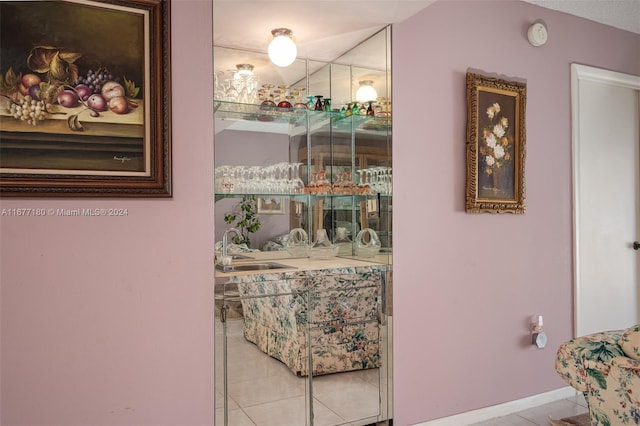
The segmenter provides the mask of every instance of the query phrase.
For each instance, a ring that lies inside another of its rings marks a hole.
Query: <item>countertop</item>
[[[308,257],[294,258],[286,251],[271,251],[269,252],[250,252],[242,254],[253,258],[251,259],[239,259],[233,260],[232,264],[236,265],[251,263],[271,261],[292,267],[290,268],[284,268],[263,270],[224,272],[215,270],[215,276],[221,278],[242,275],[304,271],[331,269],[354,267],[363,267],[381,265],[385,265],[391,263],[391,253],[383,253],[370,258],[348,257],[334,257],[330,259],[312,259]]]

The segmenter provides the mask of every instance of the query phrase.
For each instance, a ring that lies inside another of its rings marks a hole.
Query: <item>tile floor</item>
[[[557,401],[525,410],[509,415],[473,424],[468,426],[550,426],[550,419],[557,420],[564,417],[574,416],[588,411],[586,403],[582,395],[581,395]]]
[[[227,346],[229,356],[228,367],[228,394],[229,426],[305,426],[306,396],[309,383],[308,379],[294,376],[284,364],[264,354],[254,345],[243,338],[241,320],[229,320]],[[386,418],[387,405],[380,402],[379,389],[388,389],[384,365],[388,365],[383,357],[383,368],[334,374],[316,377],[313,381],[314,426],[338,425],[359,426],[374,424],[380,419]],[[467,426],[548,426],[550,418],[554,420],[587,412],[586,403],[580,395],[529,409],[506,416],[488,420]],[[216,375],[216,425],[224,425],[223,418],[224,408],[222,375]],[[216,362],[221,361],[223,346],[217,344]],[[217,333],[222,332],[218,322],[216,329]],[[381,331],[384,337],[386,330],[384,326]]]
[[[308,378],[297,377],[282,363],[264,354],[253,344],[245,340],[243,336],[241,319],[227,320],[228,386],[228,426],[304,426],[308,391],[310,385]],[[379,368],[318,376],[313,378],[314,426],[340,425],[359,426],[374,424],[385,417],[388,409],[384,396],[380,397],[380,388],[386,396],[387,380],[384,365],[390,365],[382,353],[383,367]],[[219,373],[216,377],[216,425],[223,425],[224,407],[223,389],[224,383],[223,376]],[[216,362],[222,361],[223,345],[216,344]],[[384,338],[387,328],[383,326],[380,332]],[[218,321],[216,332],[221,333]],[[219,334],[216,341],[221,342]],[[216,372],[223,371],[217,367]]]

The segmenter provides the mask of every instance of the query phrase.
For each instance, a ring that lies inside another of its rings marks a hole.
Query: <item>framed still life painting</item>
[[[259,197],[257,200],[257,214],[285,214],[285,204],[281,197]]]
[[[170,79],[170,0],[49,0],[48,1],[0,2],[0,196],[66,196],[171,197],[171,102]]]
[[[522,82],[510,81],[468,72],[466,76],[467,106],[467,124],[466,167],[467,173],[465,210],[469,213],[489,212],[494,213],[525,213],[525,207],[525,126],[526,84]]]

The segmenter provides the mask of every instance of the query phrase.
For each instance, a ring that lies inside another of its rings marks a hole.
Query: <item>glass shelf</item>
[[[382,116],[364,116],[360,115],[342,116],[338,110],[330,112],[298,109],[284,109],[276,107],[269,107],[253,104],[247,104],[224,101],[214,100],[214,110],[216,119],[246,122],[252,122],[260,125],[255,131],[264,131],[264,126],[271,126],[273,133],[283,133],[294,134],[307,131],[307,123],[311,129],[317,129],[326,126],[331,125],[334,131],[342,131],[349,132],[356,130],[379,132],[389,131],[390,117]],[[251,124],[247,124],[242,130],[250,130]]]
[[[214,111],[217,118],[267,122],[286,123],[296,125],[300,125],[303,121],[306,125],[307,114],[315,121],[327,120],[328,118],[324,112],[307,110],[287,110],[276,107],[269,107],[253,104],[246,104],[215,100],[214,103]]]
[[[227,198],[236,198],[249,197],[253,196],[257,198],[276,197],[287,197],[294,201],[306,201],[310,199],[314,200],[325,199],[329,198],[339,202],[340,200],[352,202],[351,200],[359,201],[371,199],[376,199],[379,197],[383,199],[392,197],[388,195],[371,194],[367,195],[354,194],[352,195],[336,194],[301,194],[279,193],[253,193],[249,194],[245,193],[215,193],[215,201]]]

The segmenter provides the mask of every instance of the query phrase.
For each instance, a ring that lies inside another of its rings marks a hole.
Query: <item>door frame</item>
[[[589,66],[571,63],[571,106],[572,128],[572,179],[573,201],[573,219],[572,223],[573,229],[573,286],[574,292],[573,303],[574,311],[573,326],[574,336],[578,335],[580,330],[578,320],[581,307],[578,303],[580,294],[580,260],[578,251],[580,235],[578,231],[579,227],[579,212],[580,202],[578,189],[580,181],[580,124],[579,120],[580,110],[579,85],[581,81],[589,81],[631,89],[640,92],[640,76],[636,76]]]

